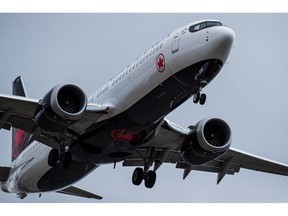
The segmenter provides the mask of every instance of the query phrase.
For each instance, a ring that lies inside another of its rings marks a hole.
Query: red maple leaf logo
[[[120,130],[116,129],[116,130],[111,131],[111,135],[113,139],[121,142],[134,142],[139,140],[143,137],[142,136],[141,134],[136,134],[132,132],[124,130]]]
[[[162,53],[158,55],[156,62],[156,66],[157,70],[161,73],[165,70],[165,59],[163,54]]]

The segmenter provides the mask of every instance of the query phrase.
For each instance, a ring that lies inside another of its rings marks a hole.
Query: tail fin
[[[14,161],[18,156],[29,144],[29,138],[32,135],[22,130],[14,128],[12,128],[12,161]],[[25,97],[27,96],[26,93],[24,85],[20,76],[14,80],[12,87],[12,91],[13,95]]]

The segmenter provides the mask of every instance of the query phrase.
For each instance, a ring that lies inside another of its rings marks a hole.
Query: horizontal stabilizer
[[[89,198],[101,200],[103,197],[97,195],[84,190],[78,188],[73,186],[71,186],[67,188],[60,191],[56,191],[59,193],[62,193],[63,194],[76,196],[80,197]]]
[[[0,181],[2,182],[7,181],[8,177],[9,177],[10,167],[0,167]]]

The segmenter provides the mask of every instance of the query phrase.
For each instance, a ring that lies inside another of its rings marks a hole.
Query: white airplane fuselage
[[[129,66],[123,69],[121,73],[112,79],[89,98],[87,102],[98,104],[109,107],[109,114],[101,117],[87,132],[83,133],[81,139],[70,147],[76,162],[71,164],[73,171],[62,171],[56,167],[53,171],[47,162],[51,148],[35,141],[26,148],[11,165],[11,174],[6,182],[2,182],[2,190],[12,193],[38,193],[59,190],[68,186],[78,181],[102,164],[117,162],[129,157],[139,146],[138,140],[148,135],[166,115],[208,84],[216,76],[227,61],[234,39],[234,32],[226,26],[215,26],[193,32],[189,32],[189,27],[202,21],[191,23],[175,31],[154,46]],[[206,78],[200,81],[194,78],[208,61],[209,71],[205,74]],[[58,174],[62,172],[64,177],[67,173],[67,179],[62,180]],[[125,131],[127,135],[121,137],[118,132],[120,130]],[[67,180],[72,172],[74,177]],[[133,141],[133,145],[127,143],[127,141]],[[48,179],[53,176],[53,183]]]

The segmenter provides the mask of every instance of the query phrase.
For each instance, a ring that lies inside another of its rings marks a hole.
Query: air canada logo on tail
[[[28,133],[22,130],[18,129],[14,129],[13,132],[13,136],[12,153],[12,160],[16,159],[20,153],[24,150],[25,147],[27,147],[29,139]]]

